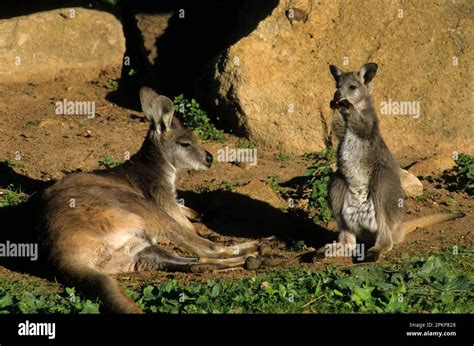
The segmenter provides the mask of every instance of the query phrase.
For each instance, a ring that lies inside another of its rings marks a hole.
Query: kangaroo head
[[[330,71],[336,82],[336,90],[333,101],[339,101],[346,99],[357,108],[360,103],[364,104],[367,97],[370,97],[372,92],[371,83],[377,71],[377,64],[373,63],[368,63],[361,67],[361,71],[349,72],[345,72],[333,65],[330,65]]]
[[[168,98],[158,94],[148,87],[143,87],[140,91],[140,97],[142,108],[146,117],[151,123],[147,138],[152,142],[153,146],[161,155],[166,160],[177,170],[204,170],[210,168],[213,160],[213,156],[205,150],[199,147],[192,132],[182,126],[178,119],[174,118],[174,106],[172,101]]]

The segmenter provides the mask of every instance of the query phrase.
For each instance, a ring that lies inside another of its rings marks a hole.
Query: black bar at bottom
[[[0,345],[19,344],[124,344],[135,345],[149,343],[162,345],[173,344],[285,344],[293,345],[305,343],[313,345],[326,344],[370,344],[385,345],[389,344],[472,345],[474,340],[473,315],[406,315],[396,314],[362,315],[358,314],[322,315],[303,314],[285,315],[201,315],[13,315],[0,315]],[[43,328],[31,323],[55,323],[55,332],[54,339],[43,336],[19,335],[21,322],[25,333],[27,325],[32,330]]]

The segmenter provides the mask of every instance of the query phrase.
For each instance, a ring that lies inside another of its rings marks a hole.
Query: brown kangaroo
[[[198,272],[215,269],[223,269],[242,266],[252,267],[261,262],[262,255],[268,256],[268,242],[255,240],[229,246],[220,245],[198,235],[188,218],[196,217],[196,212],[179,204],[176,197],[175,180],[177,172],[181,170],[204,170],[210,168],[213,158],[211,154],[198,146],[192,133],[181,125],[174,116],[174,106],[170,99],[159,95],[149,88],[145,87],[140,90],[141,104],[146,117],[151,124],[141,149],[129,160],[116,168],[90,173],[78,173],[69,175],[45,191],[41,244],[48,255],[49,262],[60,276],[88,295],[98,296],[107,311],[118,313],[141,313],[140,309],[123,291],[116,280],[110,274],[144,270],[165,270]],[[198,257],[183,257],[159,246],[170,242],[177,244],[196,254]]]

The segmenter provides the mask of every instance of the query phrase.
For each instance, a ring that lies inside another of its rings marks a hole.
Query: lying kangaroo
[[[212,155],[198,146],[191,132],[183,127],[174,116],[174,107],[170,99],[159,95],[149,88],[144,87],[140,91],[141,104],[147,118],[151,124],[141,149],[127,162],[112,169],[90,173],[78,173],[69,175],[45,191],[44,199],[45,205],[41,246],[48,254],[48,259],[59,275],[89,295],[99,296],[108,312],[131,313],[141,313],[137,305],[125,294],[111,274],[144,270],[165,270],[198,272],[214,269],[223,269],[247,265],[254,266],[269,249],[265,242],[251,241],[231,246],[220,245],[198,235],[188,217],[194,217],[196,213],[190,209],[181,206],[176,200],[175,178],[179,170],[207,170],[213,162]],[[165,249],[162,245],[170,242],[177,244],[196,254],[199,257],[184,257]]]
[[[437,214],[402,223],[404,212],[404,195],[399,176],[399,165],[386,145],[381,135],[378,121],[372,99],[372,88],[371,83],[377,71],[377,63],[367,63],[359,71],[345,73],[340,69],[330,64],[330,71],[336,82],[337,89],[330,104],[331,108],[335,110],[332,124],[333,132],[339,141],[337,153],[337,171],[330,185],[330,203],[337,225],[339,233],[338,243],[330,244],[334,247],[346,246],[355,250],[357,237],[370,240],[376,244],[367,251],[365,261],[377,261],[382,253],[390,251],[394,243],[402,242],[405,235],[420,227],[424,227],[463,216],[463,214]],[[322,249],[316,253],[315,260],[337,251],[327,251],[323,256]]]

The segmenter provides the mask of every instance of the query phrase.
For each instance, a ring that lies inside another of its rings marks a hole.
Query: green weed
[[[33,281],[15,281],[0,279],[0,313],[22,313],[26,314],[37,313],[99,313],[99,304],[88,299],[84,299],[77,295],[74,288],[65,288],[63,292],[57,293],[49,287],[42,286],[41,284]]]
[[[308,269],[298,268],[276,270],[267,274],[239,280],[214,280],[194,282],[184,286],[173,279],[156,285],[148,285],[132,296],[145,311],[157,313],[296,313],[307,312],[332,313],[474,313],[474,281],[460,269],[458,264],[464,261],[473,263],[474,257],[473,252],[461,251],[455,256],[450,249],[443,253],[435,255],[427,255],[411,259],[406,257],[394,264],[375,264],[344,269],[328,266],[320,272],[314,272]]]
[[[224,142],[228,139],[223,132],[215,127],[211,122],[206,112],[200,108],[200,105],[193,99],[189,100],[185,99],[183,95],[176,96],[173,101],[175,108],[175,110],[185,126],[193,130],[201,140],[211,140],[220,142]]]
[[[290,154],[279,152],[274,154],[275,157],[278,161],[283,162],[288,161],[293,159],[294,157]]]
[[[4,159],[4,164],[7,166],[12,168],[17,167],[23,167],[24,165],[17,160],[6,159],[5,161]]]
[[[21,189],[16,189],[10,184],[7,188],[0,193],[0,207],[14,206],[24,202],[28,200],[29,196],[22,192]]]
[[[474,195],[474,157],[464,154],[459,154],[457,159],[455,161],[457,165],[458,175],[455,183],[457,190],[466,192],[470,195]]]
[[[237,149],[256,149],[257,147],[257,145],[249,140],[245,138],[242,138],[238,140],[235,145]]]
[[[314,209],[315,213],[314,219],[316,222],[320,221],[327,222],[331,220],[332,214],[328,200],[329,192],[328,194],[330,178],[332,174],[332,170],[330,166],[331,161],[335,158],[335,151],[325,151],[312,154],[313,164],[308,167],[304,174],[308,179],[304,186],[304,190],[309,191],[309,206]]]
[[[273,191],[279,191],[280,189],[280,185],[279,187],[280,181],[280,177],[277,175],[270,175],[268,179],[268,183],[271,189],[275,190]]]
[[[119,82],[120,82],[119,80],[109,79],[108,82],[108,84],[113,91],[117,90],[119,86]]]
[[[411,258],[406,253],[393,263],[383,264],[370,264],[345,268],[329,265],[319,272],[300,267],[285,269],[273,269],[264,274],[235,280],[224,279],[198,280],[183,284],[174,279],[155,284],[148,284],[137,290],[126,289],[128,293],[144,311],[151,313],[300,313],[304,312],[321,313],[474,313],[474,283],[472,276],[474,269],[474,252],[468,248],[444,249],[437,254],[426,254]],[[37,282],[0,279],[0,313],[97,313],[99,304],[80,297],[73,288],[60,289],[56,284],[45,286]]]
[[[123,163],[125,161],[115,160],[114,160],[112,156],[108,155],[99,159],[98,164],[101,167],[112,168],[117,166]]]

